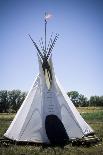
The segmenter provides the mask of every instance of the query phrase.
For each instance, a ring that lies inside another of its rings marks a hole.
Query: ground
[[[26,145],[16,145],[10,144],[9,146],[3,145],[0,144],[0,155],[103,155],[103,119],[103,108],[99,107],[87,107],[83,108],[83,107],[78,108],[78,109],[81,114],[86,121],[86,122],[90,124],[90,126],[94,129],[96,134],[101,140],[99,143],[91,146],[73,146],[70,144],[64,146],[64,147],[65,148],[56,146],[57,147],[49,146],[40,146],[32,145],[34,146]],[[0,114],[0,137],[1,139],[3,135],[7,129],[10,123],[14,117],[15,114]]]

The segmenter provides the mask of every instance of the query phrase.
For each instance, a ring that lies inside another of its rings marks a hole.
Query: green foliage
[[[0,91],[0,112],[7,112],[9,107],[8,99],[7,90],[2,90],[4,91]]]
[[[88,101],[87,97],[83,96],[85,95],[80,94],[76,91],[71,91],[67,93],[67,94],[75,106],[80,107],[95,106],[103,106],[103,96],[91,96],[89,100]]]
[[[89,102],[90,106],[103,106],[103,96],[98,97],[100,96],[91,96]]]
[[[86,97],[84,95],[80,94],[76,91],[71,91],[67,93],[67,94],[75,106],[79,107],[80,106],[88,106],[88,101]]]
[[[17,111],[25,98],[26,95],[25,92],[21,92],[20,90],[11,90],[13,91],[9,91],[8,94],[8,100],[10,107],[10,109],[14,110],[16,113]]]
[[[17,112],[17,111],[24,100],[26,95],[26,93],[24,92],[19,91],[21,90],[15,90],[9,91],[5,90],[1,90],[0,93],[0,110],[1,114],[3,111],[4,113],[7,112]]]
[[[68,92],[67,95],[68,95],[75,106],[78,106],[79,98],[79,93],[76,91],[70,91],[72,92]]]
[[[79,98],[79,103],[78,101],[79,106],[84,107],[88,106],[88,99],[83,95],[81,94],[79,94],[78,100]]]

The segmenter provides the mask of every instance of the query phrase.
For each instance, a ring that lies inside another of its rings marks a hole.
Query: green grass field
[[[91,147],[83,146],[78,146],[80,147],[74,146],[74,147],[70,144],[64,146],[64,148],[58,147],[57,146],[55,147],[45,146],[47,147],[32,145],[34,146],[26,145],[15,145],[11,144],[8,146],[0,145],[0,155],[103,155],[103,143],[101,140],[98,144],[90,146]],[[86,122],[90,124],[90,126],[94,129],[97,136],[103,140],[103,108],[99,107],[97,108],[93,107],[89,107],[81,108],[82,107],[78,108],[78,109],[81,114],[86,121]],[[0,137],[1,139],[3,135],[7,129],[10,124],[10,123],[14,117],[14,114],[0,114]]]

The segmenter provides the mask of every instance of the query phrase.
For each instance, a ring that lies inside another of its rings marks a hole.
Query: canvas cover
[[[20,141],[34,142],[43,143],[50,143],[50,138],[53,133],[51,132],[53,131],[49,131],[52,126],[53,117],[57,118],[57,120],[55,119],[57,125],[60,121],[59,126],[62,126],[63,130],[61,130],[61,134],[62,133],[64,129],[69,139],[81,138],[85,135],[89,134],[93,132],[93,130],[85,121],[81,116],[61,86],[55,75],[52,63],[52,55],[49,60],[48,59],[52,72],[52,84],[51,88],[47,88],[50,87],[48,83],[48,77],[47,79],[46,74],[46,72],[44,77],[44,75],[42,65],[40,58],[38,58],[39,62],[39,74],[35,80],[28,94],[16,115],[10,126],[4,135],[6,137],[13,140]],[[48,116],[52,116],[52,117],[48,119],[47,115]],[[59,131],[59,127],[57,126],[57,127]],[[49,127],[49,123],[51,123],[50,125]]]

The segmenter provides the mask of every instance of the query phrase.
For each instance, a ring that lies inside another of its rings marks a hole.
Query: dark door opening
[[[45,127],[47,136],[50,141],[51,144],[61,144],[62,145],[66,143],[69,139],[69,138],[67,134],[64,126],[60,119],[55,115],[48,115],[46,118],[45,123]]]

